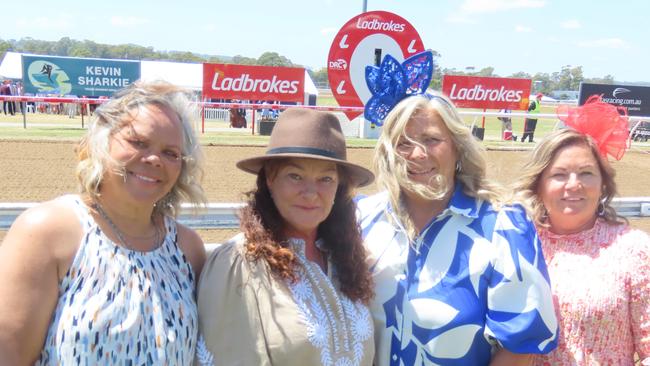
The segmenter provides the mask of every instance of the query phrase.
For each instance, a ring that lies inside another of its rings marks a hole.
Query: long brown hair
[[[356,205],[352,199],[353,189],[349,182],[344,168],[339,167],[339,184],[335,197],[335,201],[329,216],[318,226],[318,235],[324,242],[334,268],[341,291],[350,299],[368,304],[373,295],[373,284],[366,260],[366,254],[356,216]],[[288,245],[287,238],[283,235],[286,224],[275,206],[266,182],[267,174],[272,175],[274,170],[287,161],[273,161],[273,166],[265,166],[257,175],[256,188],[246,193],[246,206],[240,211],[240,227],[246,238],[246,255],[251,260],[264,260],[268,265],[272,273],[282,279],[292,282],[297,280],[295,269],[299,264],[295,254]]]

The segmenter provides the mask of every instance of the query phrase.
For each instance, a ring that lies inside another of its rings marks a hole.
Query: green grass
[[[53,127],[31,127],[24,129],[21,127],[0,127],[0,138],[7,140],[41,140],[48,141],[46,140],[69,141],[78,141],[86,131],[86,129],[79,128],[59,127],[51,126]]]
[[[33,141],[33,140],[46,141],[64,141],[75,142],[79,140],[85,132],[85,129],[77,128],[39,127],[31,127],[27,129],[15,127],[0,127],[0,140]],[[270,136],[251,135],[249,129],[244,132],[208,132],[198,135],[202,145],[250,146],[266,146]],[[347,143],[348,147],[357,147],[370,148],[375,146],[376,140],[353,138],[348,138]]]
[[[319,95],[317,99],[317,103],[316,104],[320,106],[337,106],[339,105],[335,99],[331,94],[327,95]]]
[[[485,117],[485,142],[488,146],[506,144],[512,144],[509,142],[501,140],[501,122],[495,117]],[[539,139],[554,129],[556,124],[557,120],[539,119],[535,135],[535,139]],[[320,93],[317,100],[317,105],[322,106],[339,106],[332,93]],[[513,131],[516,136],[520,136],[523,132],[524,117],[513,118]],[[469,127],[475,122],[478,127],[482,126],[482,117],[476,117],[464,115],[463,119]],[[555,107],[549,106],[542,106],[541,113],[550,114],[555,114]],[[480,109],[465,109],[462,111],[473,111],[480,112]]]
[[[79,116],[71,119],[66,116],[41,114],[27,114],[27,129],[23,128],[23,115],[10,116],[0,115],[0,139],[9,140],[41,140],[78,141],[86,130],[82,126],[82,121]],[[233,145],[266,146],[268,142],[268,136],[252,135],[250,129],[228,129],[228,122],[211,120],[206,120],[205,126],[206,132],[198,135],[202,144],[211,145]],[[532,144],[501,140],[501,122],[494,117],[485,117],[485,137],[483,144],[489,148],[498,148],[507,147],[514,148],[531,147]],[[539,119],[535,136],[535,140],[539,140],[554,129],[557,123],[557,119]],[[348,147],[373,148],[377,142],[372,139],[347,138]],[[524,117],[514,117],[513,122],[514,135],[521,136],[523,129]],[[469,127],[474,123],[480,127],[482,123],[482,117],[477,117],[462,115],[463,119]],[[337,105],[332,95],[319,97],[318,105]],[[650,143],[633,143],[636,150],[650,151]],[[555,107],[543,106],[541,113],[555,113]],[[84,119],[84,126],[88,125],[89,120],[87,115]]]
[[[247,134],[232,134],[221,132],[208,132],[199,136],[201,143],[207,145],[220,145],[243,146],[267,146],[269,137],[267,136],[251,135],[249,130]]]

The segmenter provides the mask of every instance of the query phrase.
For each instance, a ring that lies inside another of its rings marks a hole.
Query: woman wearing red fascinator
[[[558,109],[558,113],[569,128],[553,132],[542,140],[533,151],[531,160],[524,166],[522,179],[515,183],[515,190],[528,204],[537,226],[550,276],[556,311],[560,326],[560,336],[557,350],[536,359],[535,365],[633,365],[637,356],[643,365],[650,364],[650,236],[643,232],[629,228],[626,220],[618,215],[610,204],[616,193],[615,172],[606,159],[608,154],[620,161],[628,147],[628,121],[625,109],[604,103],[600,96],[592,96],[583,106]]]

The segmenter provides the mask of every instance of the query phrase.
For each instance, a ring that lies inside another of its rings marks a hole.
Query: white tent
[[[0,65],[0,78],[18,79],[22,79],[22,59],[20,53],[10,52],[6,52],[5,56]]]
[[[319,94],[317,89],[313,81],[306,70],[305,71],[305,94],[317,95]]]
[[[541,102],[544,103],[556,103],[559,102],[555,99],[547,95],[543,95],[542,98]],[[531,101],[536,100],[536,95],[538,94],[530,94],[529,99]]]
[[[198,90],[202,90],[202,75],[203,69],[202,64],[192,63],[184,63],[160,61],[141,61],[141,79],[146,81],[159,80],[163,80],[187,89]]]
[[[189,89],[200,91],[202,90],[203,66],[199,63],[187,63],[160,61],[141,61],[141,79],[146,81],[159,80],[164,80],[176,85]],[[22,64],[21,53],[7,52],[0,66],[0,77],[15,79],[22,79]],[[307,95],[318,95],[317,88],[305,70],[305,97],[307,100]]]

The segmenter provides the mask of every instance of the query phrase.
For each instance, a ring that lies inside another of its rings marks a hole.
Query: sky
[[[649,21],[650,1],[644,0],[367,0],[367,11],[382,10],[397,14],[408,21],[418,32],[426,48],[433,49],[441,55],[437,62],[440,67],[466,71],[492,67],[497,75],[506,76],[522,71],[533,75],[538,72],[558,72],[565,66],[582,66],[584,76],[590,78],[612,75],[617,82],[650,82],[650,31],[646,26]],[[17,40],[26,37],[42,40],[55,41],[63,37],[109,44],[131,43],[164,51],[188,51],[199,54],[256,57],[267,51],[277,52],[295,63],[314,69],[325,67],[334,36],[346,22],[362,12],[364,2],[360,0],[281,0],[273,1],[251,0],[186,0],[182,1],[152,0],[73,1],[65,0],[24,0],[3,2],[3,23],[0,38]]]

